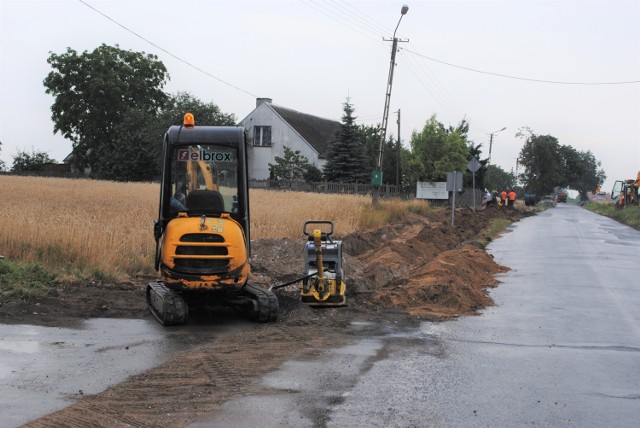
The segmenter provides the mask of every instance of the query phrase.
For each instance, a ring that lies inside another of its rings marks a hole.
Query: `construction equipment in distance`
[[[161,183],[159,214],[154,227],[156,246],[155,268],[160,271],[163,280],[149,282],[147,289],[147,304],[154,317],[163,325],[183,324],[187,321],[190,307],[211,307],[223,304],[240,308],[252,319],[262,322],[276,321],[278,312],[278,300],[274,293],[248,283],[250,250],[249,212],[246,139],[243,127],[195,126],[193,114],[187,112],[182,126],[171,126],[165,135],[163,147],[163,169]]]
[[[616,208],[621,209],[627,206],[640,205],[640,171],[638,171],[636,179],[620,180],[615,181],[611,195],[612,199],[616,201]]]
[[[342,241],[332,239],[334,228],[332,221],[306,221],[303,227],[303,232],[307,238],[304,253],[304,272],[305,278],[302,282],[301,295],[301,301],[312,307],[342,306],[346,305],[346,286],[344,282],[342,246]],[[317,226],[329,226],[329,231],[323,231],[321,227],[310,230],[310,225]]]

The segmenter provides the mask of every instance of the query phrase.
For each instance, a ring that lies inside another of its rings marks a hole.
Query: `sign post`
[[[447,191],[453,191],[452,198],[452,226],[454,225],[455,211],[455,199],[456,193],[462,191],[463,187],[463,173],[458,171],[447,172]]]
[[[467,169],[472,172],[473,176],[473,207],[474,213],[476,210],[476,193],[475,178],[475,174],[481,166],[481,164],[480,163],[476,157],[472,157],[472,158],[467,165]]]

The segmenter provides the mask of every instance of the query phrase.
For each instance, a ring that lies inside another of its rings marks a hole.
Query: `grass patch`
[[[429,204],[425,201],[415,200],[407,201],[398,199],[380,200],[378,205],[374,206],[370,203],[364,206],[360,219],[360,227],[365,230],[378,228],[390,223],[404,219],[408,213],[412,213],[422,215],[426,215],[430,209]]]
[[[621,209],[616,209],[613,204],[607,204],[590,201],[586,204],[583,207],[591,211],[614,219],[622,223],[640,230],[640,208],[635,206],[631,206]]]
[[[48,291],[54,282],[55,276],[37,264],[33,263],[18,263],[5,260],[0,260],[0,294],[1,300],[9,299],[28,300],[46,295]]]
[[[478,235],[475,240],[475,241],[483,246],[483,247],[487,245],[507,229],[508,226],[512,224],[512,220],[506,219],[497,218],[490,221],[489,225],[482,230]]]

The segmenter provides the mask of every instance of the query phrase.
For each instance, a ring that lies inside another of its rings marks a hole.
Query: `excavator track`
[[[154,317],[163,325],[177,325],[184,324],[188,318],[188,304],[179,293],[169,288],[163,282],[153,281],[148,284],[146,295],[148,308]]]
[[[253,304],[252,310],[248,313],[249,317],[258,322],[273,322],[277,320],[279,308],[277,297],[273,291],[264,289],[250,284],[246,284],[243,290],[245,294],[250,298]]]

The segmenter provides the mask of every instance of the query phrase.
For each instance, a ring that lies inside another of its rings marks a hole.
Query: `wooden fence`
[[[294,181],[264,180],[249,180],[249,188],[255,188],[277,190],[288,190],[306,192],[355,194],[370,195],[376,189],[370,184],[358,183],[316,182]],[[380,198],[390,198],[415,199],[415,191],[409,192],[404,189],[400,186],[390,185],[382,185],[380,188]],[[473,193],[472,189],[468,189],[456,195],[456,207],[469,207],[473,206]],[[451,198],[448,200],[429,200],[431,204],[437,206],[448,206],[451,202]],[[476,206],[481,208],[482,198],[482,191],[476,188]]]

